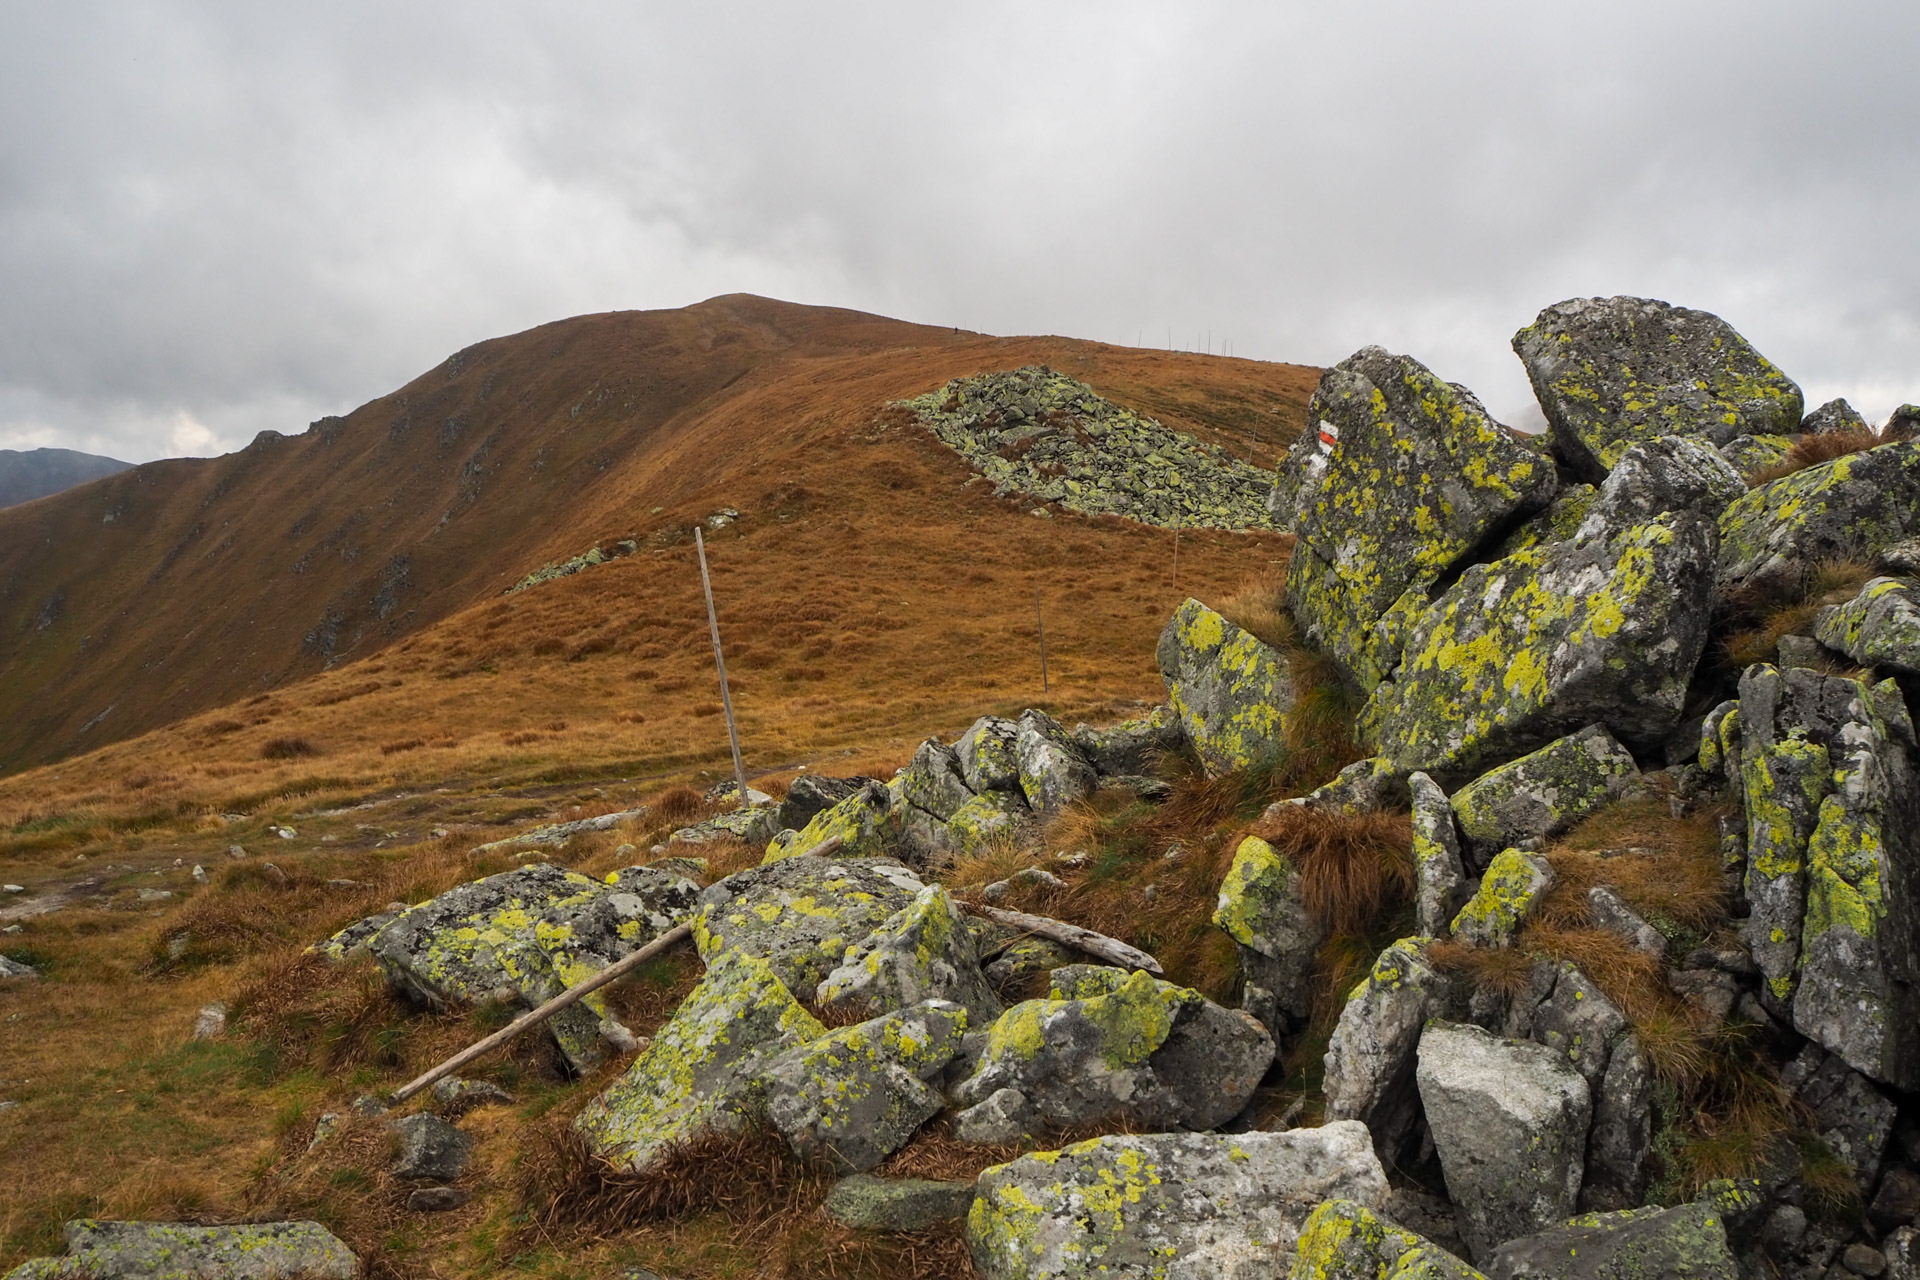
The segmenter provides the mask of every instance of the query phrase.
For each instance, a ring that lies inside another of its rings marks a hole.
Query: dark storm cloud
[[[1571,6],[1385,0],[1363,5],[432,4],[312,6],[9,4],[0,57],[0,446],[59,444],[135,459],[236,447],[261,428],[290,430],[384,392],[471,341],[586,310],[672,306],[735,289],[990,330],[1221,347],[1261,358],[1330,362],[1369,340],[1415,353],[1519,419],[1530,397],[1505,341],[1543,305],[1574,294],[1637,292],[1720,311],[1820,399],[1846,393],[1874,417],[1920,394],[1920,145],[1919,12],[1898,3],[1619,3],[1596,15]]]

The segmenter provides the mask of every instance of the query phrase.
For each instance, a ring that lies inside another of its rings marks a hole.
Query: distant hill
[[[65,490],[88,481],[129,469],[133,465],[116,459],[58,448],[42,448],[26,451],[0,449],[0,507],[6,507]]]
[[[543,589],[499,603],[503,619],[482,638],[462,635],[423,689],[455,690],[458,670],[559,681],[581,705],[555,706],[540,722],[585,716],[606,694],[579,683],[598,654],[616,688],[671,590],[696,589],[685,571],[687,529],[724,506],[744,513],[727,538],[748,538],[767,580],[752,603],[812,616],[861,604],[864,629],[877,585],[852,573],[860,534],[848,522],[879,523],[875,543],[963,559],[983,573],[1040,525],[1010,500],[991,536],[966,516],[968,466],[925,432],[902,435],[880,420],[889,402],[940,387],[949,378],[1046,362],[1139,411],[1269,466],[1300,425],[1318,371],[1060,339],[997,337],[734,294],[680,310],[585,315],[471,346],[389,395],[295,435],[263,432],[248,447],[219,458],[172,459],[141,465],[48,500],[0,511],[0,774],[118,741],[337,667],[346,667],[500,593],[546,564],[628,539],[671,572],[621,608],[618,627],[593,614],[547,616],[576,589]],[[633,586],[644,554],[579,579]],[[1139,618],[1154,629],[1176,603],[1157,600]],[[789,630],[777,618],[755,620],[771,634]]]

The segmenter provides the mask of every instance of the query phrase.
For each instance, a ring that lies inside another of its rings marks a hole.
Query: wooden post
[[[695,526],[696,544],[711,633],[738,788],[739,809],[749,808],[748,789],[731,700],[715,606],[704,549],[702,529]]]
[[[1040,587],[1036,584],[1036,615],[1043,680],[1043,693],[1050,692],[1044,630],[1044,620],[1042,608]]]
[[[1173,590],[1177,596],[1178,590],[1178,558],[1181,528],[1180,517],[1176,515],[1175,533],[1173,555]]]

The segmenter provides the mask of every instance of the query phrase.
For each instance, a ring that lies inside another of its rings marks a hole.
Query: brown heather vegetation
[[[1804,469],[1845,456],[1875,448],[1885,442],[1875,432],[1858,430],[1807,435],[1795,442],[1780,462],[1758,471],[1747,477],[1749,488],[1756,488]]]

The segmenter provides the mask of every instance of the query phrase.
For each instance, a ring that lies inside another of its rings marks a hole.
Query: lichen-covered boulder
[[[1312,1014],[1313,992],[1310,979],[1327,930],[1309,911],[1301,892],[1299,869],[1264,840],[1250,836],[1241,842],[1220,888],[1213,922],[1235,940],[1243,979],[1242,1007],[1260,1021],[1278,1042],[1297,1031]]]
[[[1649,299],[1616,297],[1572,299],[1547,308],[1512,340],[1550,427],[1556,452],[1577,473],[1597,481],[1638,441],[1682,433],[1700,434],[1717,446],[1742,435],[1793,433],[1799,429],[1804,403],[1800,389],[1719,317]]]
[[[1808,412],[1800,424],[1800,432],[1807,435],[1868,433],[1873,430],[1867,420],[1843,398],[1836,398]]]
[[[954,745],[965,784],[978,795],[991,791],[1020,792],[1020,768],[1017,747],[1018,727],[1016,722],[1001,717],[985,716],[978,719]]]
[[[1406,770],[1421,769],[1446,782],[1468,779],[1492,764],[1598,722],[1629,742],[1660,743],[1678,722],[1690,680],[1706,642],[1713,584],[1714,532],[1710,523],[1695,515],[1671,513],[1621,531],[1537,547],[1469,570],[1432,606],[1411,623],[1400,672],[1375,690],[1363,715],[1381,753]]]
[[[847,1226],[870,1231],[919,1232],[965,1219],[975,1195],[973,1182],[880,1177],[869,1174],[857,1174],[838,1180],[822,1206],[827,1214]]]
[[[1169,692],[1169,702],[1194,750],[1211,776],[1245,768],[1277,750],[1284,740],[1285,719],[1296,697],[1286,657],[1191,597],[1178,608],[1160,636],[1155,657]]]
[[[1491,860],[1477,890],[1452,923],[1453,937],[1474,945],[1497,948],[1510,946],[1538,899],[1552,887],[1557,877],[1545,857],[1518,849],[1506,849]]]
[[[1864,665],[1885,668],[1909,675],[1920,674],[1920,587],[1907,578],[1879,577],[1870,580],[1851,601],[1822,611],[1816,622],[1815,639]]]
[[[1388,1183],[1361,1124],[1338,1122],[1312,1129],[1230,1135],[1168,1133],[1103,1137],[1055,1152],[1038,1152],[982,1173],[965,1232],[969,1248],[984,1280],[1074,1280],[1095,1275],[1121,1280],[1268,1280],[1289,1265],[1304,1223],[1320,1201],[1341,1197],[1378,1210],[1388,1198]]]
[[[1259,1023],[1247,1014],[1222,1009],[1198,993],[1145,975],[1078,965],[1057,973],[1054,997],[1014,1005],[993,1024],[972,1073],[953,1090],[955,1102],[970,1109],[1007,1090],[1018,1094],[1018,1102],[1003,1097],[998,1104],[1030,1132],[1121,1118],[1151,1128],[1211,1129],[1241,1112],[1273,1059],[1273,1042]]]
[[[1408,771],[1385,757],[1375,756],[1356,761],[1342,768],[1334,779],[1316,788],[1297,802],[1307,807],[1351,815],[1378,812],[1385,809],[1408,805],[1410,801],[1407,784]]]
[[[1480,1272],[1428,1240],[1385,1219],[1363,1204],[1348,1199],[1329,1199],[1314,1210],[1301,1231],[1288,1280],[1487,1280]]]
[[[962,915],[944,888],[935,884],[920,890],[909,904],[891,916],[863,940],[849,947],[840,964],[819,984],[815,998],[822,1008],[879,1014],[933,1000],[951,1001],[966,1008],[974,1025],[985,1027],[1004,1011],[983,973],[971,933]]]
[[[1101,777],[1150,775],[1162,754],[1177,750],[1184,737],[1179,717],[1170,706],[1162,704],[1146,715],[1101,728],[1078,724],[1071,735],[1074,745]]]
[[[1010,836],[1033,816],[1019,793],[995,790],[982,792],[960,807],[946,824],[949,846],[956,856],[966,856],[979,852],[994,839]]]
[[[945,1099],[927,1082],[958,1054],[968,1020],[966,1010],[957,1004],[931,1000],[849,1027],[841,1028],[777,1056],[764,1071],[768,1116],[798,1156],[825,1161],[842,1173],[867,1171],[908,1142],[919,1127],[943,1108]]]
[[[1420,1111],[1413,1078],[1421,1032],[1429,1019],[1445,1012],[1452,1000],[1451,982],[1428,962],[1426,951],[1433,939],[1418,937],[1398,940],[1379,955],[1365,979],[1351,992],[1333,1031],[1324,1060],[1324,1092],[1328,1120],[1356,1120],[1366,1124],[1383,1159],[1399,1165],[1411,1152]]]
[[[1443,380],[1415,360],[1368,346],[1325,372],[1308,409],[1308,422],[1336,440],[1317,485],[1299,496],[1297,541],[1288,573],[1288,602],[1307,639],[1326,651],[1363,690],[1370,690],[1399,663],[1400,640],[1412,615],[1427,604],[1427,591],[1500,528],[1549,504],[1559,483],[1552,464],[1491,419],[1472,394]]]
[[[810,992],[844,960],[848,947],[865,939],[926,886],[908,868],[895,860],[878,858],[806,857],[783,860],[731,875],[702,891],[692,930],[700,956],[709,966],[721,952],[736,951],[765,959],[790,990]]]
[[[1646,1184],[1646,1163],[1651,1149],[1652,1081],[1650,1066],[1626,1017],[1577,966],[1562,962],[1539,986],[1544,996],[1524,1014],[1529,1039],[1553,1051],[1587,1081],[1593,1105],[1593,1120],[1588,1137],[1580,1206],[1589,1210],[1630,1208],[1642,1203]]]
[[[1021,790],[1033,812],[1052,814],[1089,796],[1098,787],[1098,778],[1091,764],[1081,756],[1068,731],[1043,711],[1028,708],[1017,723],[1015,746],[1019,762]]]
[[[873,779],[862,776],[841,778],[802,774],[789,785],[786,795],[777,808],[777,822],[781,829],[802,830],[818,814],[845,799]]]
[[[1302,501],[1315,495],[1325,474],[1335,438],[1310,421],[1309,428],[1290,447],[1277,465],[1273,485],[1266,502],[1274,529],[1288,532],[1296,531]]]
[[[539,1004],[582,982],[689,919],[698,905],[700,885],[666,870],[632,866],[607,876],[607,893],[563,903],[547,910],[534,924],[534,941],[547,959],[545,974],[522,983],[527,1000]],[[593,1071],[606,1060],[608,1046],[624,1050],[635,1046],[633,1034],[616,1019],[601,992],[593,992],[549,1018],[546,1024],[576,1073]]]
[[[944,823],[962,806],[975,797],[965,781],[957,752],[934,738],[929,738],[918,747],[902,778],[902,795],[907,802]]]
[[[1470,864],[1479,869],[1501,850],[1534,838],[1558,836],[1621,795],[1640,775],[1633,757],[1602,725],[1594,724],[1491,771],[1454,792],[1450,802],[1465,840],[1465,853]]]
[[[1717,589],[1724,594],[1749,586],[1793,586],[1810,566],[1826,560],[1871,561],[1879,550],[1920,533],[1920,441],[1899,441],[1804,468],[1753,490],[1730,505],[1720,516],[1716,575]]]
[[[307,1220],[222,1226],[151,1222],[122,1222],[80,1219],[65,1223],[66,1255],[56,1258],[31,1260],[8,1274],[7,1280],[53,1280],[57,1277],[81,1280],[314,1280],[356,1280],[360,1266],[350,1248],[319,1223]]]
[[[669,839],[670,846],[697,845],[729,840],[736,840],[752,844],[764,844],[782,829],[777,808],[769,805],[758,805],[753,807],[732,809],[690,826],[673,831]]]
[[[1462,1232],[1476,1262],[1486,1263],[1500,1244],[1565,1221],[1575,1212],[1582,1183],[1586,1142],[1592,1111],[1587,1082],[1560,1054],[1536,1043],[1498,1038],[1478,1027],[1436,1022],[1426,1028],[1420,1040],[1416,1080],[1451,1200],[1457,1205]]]
[[[390,910],[359,919],[349,924],[328,938],[307,948],[306,954],[320,956],[336,964],[342,964],[361,956],[370,955],[369,945],[374,936],[401,913],[396,910]]]
[[[1416,928],[1422,936],[1437,936],[1446,932],[1454,916],[1464,904],[1467,894],[1467,879],[1455,817],[1447,794],[1423,772],[1415,772],[1407,778],[1411,796],[1412,845],[1416,882],[1415,898]]]
[[[1578,1216],[1563,1224],[1504,1243],[1487,1264],[1487,1274],[1495,1280],[1740,1280],[1743,1274],[1728,1243],[1725,1222],[1713,1204],[1699,1201],[1670,1208],[1647,1207]]]
[[[850,795],[817,815],[802,829],[790,837],[783,833],[769,844],[765,859],[766,863],[807,855],[830,840],[842,841],[833,851],[837,857],[884,857],[901,834],[906,804],[896,790],[885,784],[871,779]]]
[[[1717,448],[1722,457],[1744,477],[1750,477],[1761,471],[1778,465],[1786,459],[1794,444],[1793,438],[1780,435],[1742,435],[1731,440]]]
[[[781,1053],[822,1037],[826,1030],[796,1000],[765,960],[741,951],[724,950],[707,959],[707,974],[619,1080],[588,1104],[574,1123],[596,1152],[619,1167],[642,1173],[670,1150],[709,1136],[742,1133],[764,1106],[764,1071]]]
[[[1686,512],[1716,520],[1729,505],[1749,492],[1742,475],[1717,451],[1696,437],[1663,436],[1635,443],[1622,454],[1581,522],[1581,535],[1643,523],[1667,512]]]
[[[499,998],[523,999],[527,988],[541,986],[549,977],[547,957],[535,941],[535,924],[549,912],[580,905],[605,895],[609,886],[593,878],[540,863],[461,885],[401,913],[377,932],[367,946],[395,987],[434,1007]]]

